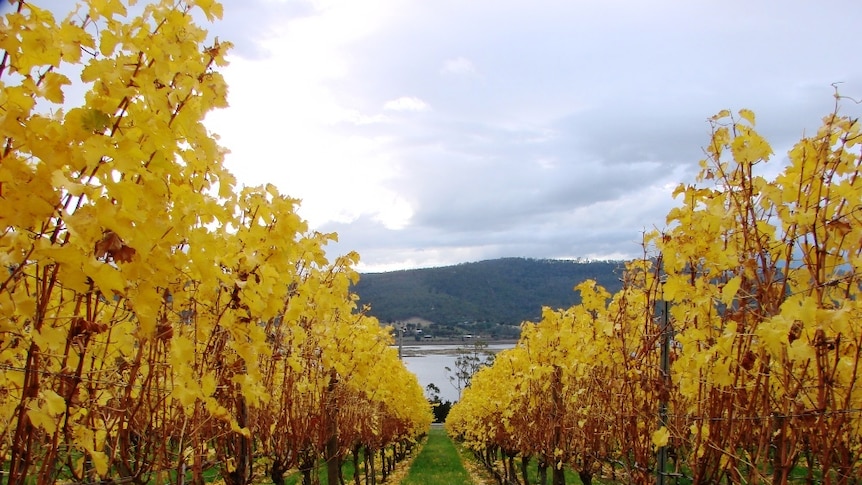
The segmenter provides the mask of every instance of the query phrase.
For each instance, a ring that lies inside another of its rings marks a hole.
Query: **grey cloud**
[[[711,133],[707,118],[722,109],[750,108],[758,114],[758,127],[772,143],[779,157],[805,131],[812,132],[833,105],[831,82],[844,81],[845,94],[862,93],[862,71],[839,46],[856,44],[856,19],[862,17],[862,3],[834,0],[820,4],[798,1],[783,2],[780,8],[734,0],[726,2],[500,2],[443,0],[400,9],[389,26],[347,47],[349,75],[326,84],[341,104],[378,121],[360,126],[344,123],[331,128],[340,135],[386,138],[383,148],[399,169],[386,186],[410,202],[415,214],[404,230],[389,230],[366,215],[351,223],[324,226],[342,234],[337,248],[358,249],[367,265],[406,264],[506,256],[559,257],[639,254],[641,232],[663,225],[666,212],[675,204],[666,188],[693,179]],[[386,102],[405,96],[415,97],[433,108],[422,111],[383,111]],[[848,101],[844,112],[858,112],[860,107]]]
[[[380,152],[398,168],[385,187],[409,202],[415,214],[403,230],[389,230],[367,213],[349,224],[324,224],[321,229],[339,231],[341,241],[330,249],[335,253],[358,249],[367,267],[424,265],[505,256],[560,257],[638,254],[641,232],[663,224],[665,214],[675,204],[666,187],[692,180],[710,135],[707,118],[722,109],[752,108],[758,116],[758,127],[772,144],[778,160],[803,133],[811,134],[834,105],[832,82],[841,82],[840,93],[862,99],[862,71],[849,50],[857,44],[858,19],[862,17],[862,1],[846,0],[763,2],[683,2],[667,0],[633,2],[481,0],[392,3],[389,23],[343,47],[346,76],[328,78],[324,85],[339,108],[357,112],[365,124],[351,120],[330,127],[332,135],[380,140]],[[266,40],[291,28],[291,21],[318,14],[314,1],[224,0],[225,20],[209,26],[210,34],[235,43],[234,55],[261,61],[273,55],[264,48]],[[843,114],[862,116],[862,106],[847,99],[842,105]],[[267,106],[248,123],[268,122]],[[402,110],[386,109],[387,103],[400,99]],[[44,0],[45,5],[57,7],[60,0]],[[291,143],[290,132],[276,142]]]

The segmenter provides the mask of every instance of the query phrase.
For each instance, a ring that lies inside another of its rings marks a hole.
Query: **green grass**
[[[352,455],[346,455],[342,464],[342,476],[344,479],[345,483],[353,483],[353,478],[354,468]],[[302,476],[300,472],[296,471],[293,471],[285,475],[285,481],[286,485],[297,485],[302,483]],[[318,466],[317,472],[320,483],[324,484],[327,483],[327,472],[325,462],[321,461]],[[364,484],[364,471],[363,466],[364,460],[360,460],[360,474]]]
[[[528,484],[534,484],[539,483],[538,478],[537,460],[531,459],[528,468]],[[567,485],[581,485],[582,483],[577,473],[566,467],[564,470]],[[485,469],[483,464],[476,459],[468,449],[462,447],[461,452],[465,459],[473,461],[478,468]],[[603,480],[593,477],[593,485],[598,485],[613,484],[613,482]],[[519,480],[522,479],[520,464],[520,456],[516,460],[516,466]],[[553,471],[549,468],[547,471],[547,483],[550,484],[552,480],[552,475]],[[502,470],[498,468],[498,472],[502,473]],[[502,463],[497,463],[502,467]]]
[[[456,444],[460,452],[464,459],[473,463],[475,467],[484,471],[486,470],[484,465],[480,461],[474,457],[473,453],[461,444]],[[538,478],[537,460],[535,458],[530,460],[528,467],[528,484],[534,484],[539,483]],[[564,472],[567,485],[582,485],[580,478],[576,472],[565,466]],[[619,482],[594,476],[592,481],[593,485],[619,485]],[[522,479],[520,464],[520,456],[516,460],[518,479]],[[549,467],[547,471],[547,482],[549,485],[552,481],[552,471]],[[503,463],[498,461],[498,472],[502,473],[502,469],[499,468]],[[490,478],[490,471],[488,475]]]
[[[582,484],[578,474],[566,466],[564,469],[566,484],[577,485]],[[532,459],[528,468],[529,483],[532,484],[538,483],[538,465],[536,459]],[[547,470],[547,483],[551,483],[553,471],[550,467]],[[519,456],[516,460],[516,466],[519,474],[518,477],[521,478],[520,471],[520,460]],[[594,479],[593,481],[594,485],[602,483],[600,480]]]
[[[427,441],[419,455],[415,459],[408,474],[400,485],[472,485],[471,478],[463,466],[455,446],[442,428],[432,428],[429,433]]]

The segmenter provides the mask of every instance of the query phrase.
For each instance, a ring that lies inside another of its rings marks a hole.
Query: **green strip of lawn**
[[[456,449],[454,445],[443,429],[437,428],[430,430],[428,439],[421,452],[415,459],[407,475],[400,485],[473,485],[470,476],[464,468]]]

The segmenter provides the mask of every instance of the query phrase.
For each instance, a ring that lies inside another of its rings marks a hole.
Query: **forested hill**
[[[613,293],[619,289],[622,261],[600,261],[542,260],[518,258],[505,258],[445,267],[362,274],[354,290],[360,298],[360,304],[369,304],[373,315],[383,322],[395,322],[417,317],[439,324],[448,325],[470,322],[486,322],[498,324],[518,325],[525,320],[538,320],[542,306],[565,308],[579,302],[579,294],[572,289],[584,280],[593,279]]]

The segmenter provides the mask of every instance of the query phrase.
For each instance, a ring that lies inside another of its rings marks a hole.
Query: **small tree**
[[[445,368],[451,384],[457,391],[460,399],[462,390],[469,387],[472,377],[481,367],[490,366],[494,361],[494,353],[489,350],[487,343],[480,341],[476,341],[471,345],[462,346],[457,349],[457,357],[455,363],[455,370],[447,366]]]
[[[440,388],[433,383],[429,383],[425,388],[425,395],[427,400],[432,404],[440,402],[440,392],[441,392]]]
[[[452,405],[452,401],[442,401],[440,395],[441,390],[436,384],[430,383],[425,388],[425,396],[432,408],[435,423],[444,423]]]

